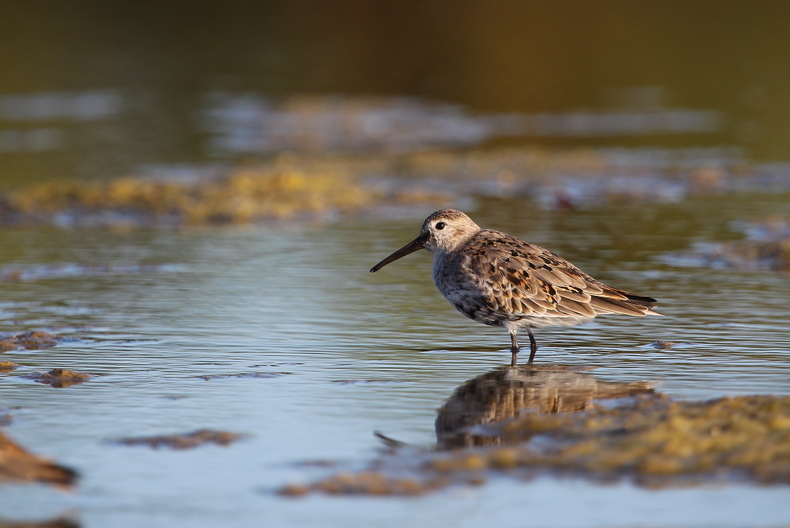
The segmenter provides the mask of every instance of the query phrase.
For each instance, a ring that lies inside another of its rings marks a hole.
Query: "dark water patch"
[[[312,468],[316,467],[320,468],[333,467],[338,465],[337,461],[325,460],[312,460],[300,461],[292,465],[295,467],[303,467]]]
[[[113,337],[108,337],[103,336],[99,337],[89,337],[91,338],[81,337],[72,341],[87,346],[91,345],[105,347],[105,348],[112,347],[134,348],[150,346],[160,343],[160,340],[152,339]],[[105,329],[90,329],[93,330],[101,330],[110,331]]]
[[[707,243],[698,243],[688,251],[665,256],[663,260],[670,264],[684,266],[707,267],[718,269],[729,269],[775,271],[790,271],[790,238],[779,241],[743,241],[719,244]]]
[[[192,449],[207,444],[214,444],[222,446],[227,446],[246,437],[244,435],[230,432],[207,429],[201,429],[193,432],[179,434],[161,435],[142,437],[130,437],[120,439],[114,442],[119,444],[133,446],[141,445],[150,447],[154,449],[165,447],[177,450]]]
[[[24,282],[41,280],[110,275],[144,274],[181,271],[183,267],[173,264],[138,264],[96,263],[86,264],[62,262],[21,268],[14,267],[0,270],[0,281],[17,282]]]
[[[68,488],[75,483],[78,475],[74,470],[59,465],[29,452],[0,432],[0,482],[19,482],[42,483]]]
[[[647,345],[658,350],[667,350],[686,347],[693,346],[693,343],[685,342],[681,342],[663,341],[659,340],[653,342]]]
[[[699,242],[688,250],[667,255],[662,259],[669,264],[686,266],[709,267],[717,269],[760,270],[790,272],[790,220],[778,217],[756,222],[737,221],[732,223],[733,228],[746,234],[747,238],[743,240],[721,243]]]
[[[414,383],[414,380],[386,380],[364,379],[359,379],[357,380],[335,380],[332,382],[341,385],[358,385],[381,384],[395,384]]]
[[[252,372],[248,373],[228,374],[219,374],[196,376],[199,378],[205,380],[235,378],[254,378],[267,379],[276,378],[292,374],[289,372]]]
[[[250,368],[273,368],[280,367],[297,366],[304,365],[304,363],[298,362],[285,362],[283,363],[278,363],[260,364],[250,365],[249,369]]]
[[[67,369],[60,368],[56,368],[46,372],[34,372],[22,377],[57,388],[63,388],[83,383],[89,380],[92,376],[88,374],[82,373]]]

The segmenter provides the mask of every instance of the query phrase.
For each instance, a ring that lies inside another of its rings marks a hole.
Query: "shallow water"
[[[66,337],[55,348],[6,352],[2,358],[23,365],[11,374],[0,374],[0,406],[10,408],[14,422],[4,430],[22,445],[78,470],[83,478],[73,495],[35,486],[0,487],[0,519],[44,520],[68,511],[86,526],[261,526],[403,526],[480,526],[622,526],[648,523],[657,526],[769,526],[790,524],[790,488],[745,485],[649,490],[627,483],[604,485],[574,479],[545,477],[525,482],[502,477],[477,488],[456,488],[419,498],[282,498],[271,492],[287,482],[309,482],[339,469],[361,469],[381,446],[372,431],[423,446],[433,446],[435,412],[461,383],[509,362],[507,333],[465,320],[433,289],[429,255],[419,252],[370,275],[370,266],[415,236],[425,211],[406,219],[349,219],[329,224],[218,229],[125,231],[13,228],[0,231],[0,269],[26,269],[54,263],[80,264],[72,274],[29,274],[29,280],[0,282],[0,333],[40,328]],[[593,375],[602,381],[658,381],[660,390],[675,398],[704,399],[725,395],[765,393],[790,394],[790,282],[785,274],[672,266],[665,257],[696,242],[738,239],[729,222],[790,213],[790,196],[740,194],[654,205],[625,205],[571,212],[545,212],[527,201],[480,200],[469,212],[483,226],[501,229],[553,250],[606,283],[658,299],[663,316],[640,319],[612,316],[582,327],[538,330],[538,362],[594,366]],[[228,447],[206,446],[184,452],[124,446],[110,441],[124,437],[186,432],[202,428],[222,429],[250,436]],[[23,377],[59,366],[95,375],[89,382],[58,390]],[[676,342],[676,347],[661,351],[649,345],[658,340]],[[204,377],[267,372],[263,377]]]

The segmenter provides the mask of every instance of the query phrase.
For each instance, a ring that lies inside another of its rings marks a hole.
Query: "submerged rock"
[[[735,223],[734,228],[747,233],[747,239],[743,240],[718,244],[710,243],[701,243],[687,251],[669,255],[664,259],[671,264],[754,270],[790,271],[790,221],[781,219],[771,219],[760,222],[743,222]]]
[[[13,362],[9,361],[0,361],[0,373],[5,373],[10,372],[14,370],[19,367],[19,365]]]
[[[88,374],[76,372],[68,369],[57,368],[46,372],[35,372],[25,376],[39,383],[46,384],[56,388],[62,388],[82,383],[89,380],[92,377]]]
[[[52,347],[56,345],[59,337],[43,331],[30,331],[18,334],[7,337],[0,340],[0,352],[21,349],[33,350]]]
[[[77,472],[30,453],[0,432],[0,482],[34,482],[50,484],[62,487],[69,487],[77,480]]]
[[[155,449],[162,447],[167,447],[178,450],[194,448],[204,444],[211,443],[226,446],[245,437],[243,435],[229,432],[206,429],[202,429],[188,433],[165,435],[160,435],[145,437],[134,437],[122,438],[116,442],[125,445],[145,445]]]
[[[739,480],[767,484],[790,484],[790,396],[761,395],[723,398],[707,401],[675,401],[651,389],[648,383],[600,383],[588,374],[569,371],[543,371],[526,368],[497,369],[463,384],[440,410],[436,421],[437,450],[425,450],[396,446],[372,462],[364,472],[341,472],[309,485],[290,484],[279,491],[284,495],[297,496],[316,491],[332,494],[418,494],[453,485],[478,485],[499,474],[526,477],[541,474],[572,476],[608,481],[625,478],[642,485],[654,486]]]

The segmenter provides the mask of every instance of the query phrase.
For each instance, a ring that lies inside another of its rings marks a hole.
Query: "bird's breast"
[[[437,257],[434,262],[433,273],[434,282],[438,290],[442,293],[444,297],[460,311],[467,313],[477,305],[481,304],[481,294],[476,283],[470,275],[470,271],[465,264],[464,255],[450,255],[442,257]]]

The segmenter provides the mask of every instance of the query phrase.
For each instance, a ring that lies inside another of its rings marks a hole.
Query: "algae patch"
[[[272,164],[252,167],[237,167],[219,177],[182,180],[162,178],[124,177],[108,181],[53,181],[24,189],[7,191],[0,195],[0,221],[7,224],[41,223],[63,225],[94,225],[124,227],[134,227],[150,225],[191,225],[248,223],[269,220],[290,220],[306,215],[319,215],[331,212],[357,209],[371,201],[370,193],[358,185],[350,171],[337,163],[294,167]]]
[[[504,465],[501,460],[503,452],[499,449],[482,455],[485,467],[518,467],[537,468],[572,474],[603,478],[631,476],[644,483],[670,483],[678,479],[692,478],[702,480],[737,478],[763,483],[790,483],[790,397],[754,396],[724,398],[703,402],[678,402],[659,395],[637,397],[613,407],[600,407],[578,414],[530,414],[500,427],[498,432],[504,436],[523,441]]]
[[[216,225],[317,219],[416,204],[428,204],[436,208],[472,197],[528,198],[548,209],[571,209],[618,203],[679,201],[689,196],[748,191],[783,192],[790,188],[790,173],[783,169],[753,163],[720,153],[726,160],[713,165],[706,156],[695,158],[693,153],[645,150],[623,151],[600,149],[552,149],[533,147],[506,147],[462,150],[344,155],[282,153],[267,160],[243,162],[227,167],[160,168],[149,174],[135,174],[106,181],[54,181],[0,192],[0,224],[52,224],[60,226],[99,226],[121,228],[153,226]]]
[[[244,435],[223,431],[208,429],[201,429],[190,433],[163,435],[159,435],[144,437],[130,437],[117,440],[117,443],[131,446],[142,445],[157,449],[161,447],[167,447],[178,450],[191,449],[205,444],[212,443],[217,445],[226,446],[245,437]]]
[[[790,396],[757,395],[723,398],[707,401],[675,401],[653,390],[649,383],[605,383],[588,374],[566,370],[544,370],[521,367],[498,369],[462,384],[439,412],[436,423],[437,446],[429,451],[388,442],[389,450],[371,462],[364,471],[336,473],[311,484],[289,484],[278,491],[283,495],[298,496],[310,493],[381,495],[413,495],[457,485],[479,485],[492,478],[505,475],[526,479],[540,474],[589,478],[600,482],[624,479],[646,486],[666,486],[713,482],[745,481],[766,484],[790,484]]]

